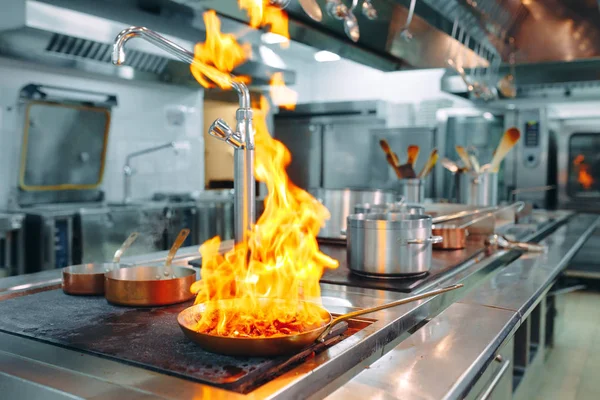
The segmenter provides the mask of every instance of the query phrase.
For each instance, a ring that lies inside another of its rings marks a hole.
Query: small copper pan
[[[436,236],[440,236],[444,239],[439,243],[434,243],[432,248],[439,250],[455,250],[464,249],[466,246],[467,238],[469,234],[467,227],[482,221],[488,218],[492,218],[494,214],[493,213],[489,213],[474,219],[464,224],[460,225],[444,224],[438,225],[434,225],[432,229],[432,235]]]
[[[104,278],[105,296],[110,303],[127,306],[162,306],[180,303],[192,299],[195,295],[190,292],[190,287],[196,280],[196,271],[191,268],[170,266],[176,253],[187,237],[190,231],[189,229],[182,229],[168,254],[164,266],[133,266],[128,268],[118,269],[106,273]]]
[[[90,263],[70,266],[62,269],[62,288],[65,293],[73,295],[104,295],[104,275],[108,272],[128,265],[120,264],[120,259],[123,254],[133,243],[138,238],[138,233],[135,232],[130,235],[116,252],[115,252],[112,263]]]

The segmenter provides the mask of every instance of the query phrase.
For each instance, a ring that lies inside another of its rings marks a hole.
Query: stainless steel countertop
[[[247,395],[238,394],[75,351],[0,332],[0,381],[20,394],[27,390],[48,392],[57,398],[69,398],[73,395],[88,397],[97,396],[111,398],[188,398],[201,396],[215,398],[288,398],[324,397],[331,393],[334,398],[344,394],[339,391],[363,392],[363,398],[370,398],[377,391],[392,398],[396,395],[389,383],[396,380],[397,375],[375,379],[369,387],[366,375],[377,365],[385,365],[381,371],[393,372],[419,362],[416,351],[401,351],[404,345],[425,353],[434,350],[435,339],[447,343],[455,371],[443,370],[440,362],[438,373],[428,372],[409,382],[415,394],[430,385],[436,394],[451,393],[462,385],[486,363],[493,352],[494,343],[507,335],[520,321],[520,309],[500,309],[486,304],[485,292],[491,295],[487,279],[495,277],[504,270],[501,260],[508,252],[500,251],[478,262],[467,263],[419,290],[461,282],[465,284],[465,289],[448,293],[438,297],[372,314],[375,323]],[[322,284],[324,307],[335,313],[378,305],[407,295],[383,291]],[[549,282],[571,250],[567,246],[579,243],[560,239],[575,226],[584,226],[579,234],[591,233],[591,224],[597,224],[597,218],[576,216],[551,235],[553,242],[562,243],[563,249],[540,257],[561,256],[560,260],[549,258],[535,268],[546,269]],[[59,270],[0,280],[0,298],[26,290],[23,285],[55,285],[61,279]],[[179,266],[198,256],[197,245],[180,250],[176,262]],[[134,263],[160,263],[166,252],[122,260]],[[475,332],[483,338],[471,349],[462,338],[466,331]],[[409,330],[431,320],[411,336]],[[457,351],[466,358],[459,363],[455,360]],[[477,330],[477,326],[489,328],[485,334]],[[384,382],[387,386],[377,386],[378,381]],[[466,315],[470,317],[469,324],[465,324]],[[559,212],[559,219],[568,216]],[[507,288],[504,295],[512,295]],[[409,398],[404,391],[402,398]]]
[[[547,291],[556,277],[583,243],[600,223],[600,217],[586,215],[577,215],[541,242],[548,246],[548,252],[525,254],[507,266],[499,269],[491,278],[451,306],[347,383],[326,398],[331,399],[416,399],[452,399],[462,397],[466,388],[473,384],[481,370],[492,361],[501,344],[512,335]]]

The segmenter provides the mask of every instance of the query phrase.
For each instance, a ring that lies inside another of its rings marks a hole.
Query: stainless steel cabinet
[[[480,377],[465,398],[467,399],[488,400],[507,400],[512,399],[513,391],[513,360],[512,362],[514,343],[512,337],[503,344],[492,361],[482,373]]]

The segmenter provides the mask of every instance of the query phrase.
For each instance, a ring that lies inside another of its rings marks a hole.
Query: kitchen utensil
[[[349,9],[347,14],[344,20],[344,28],[345,32],[350,39],[355,42],[359,41],[360,36],[360,32],[358,22],[355,15],[354,15],[353,11],[358,1],[359,0],[353,0],[353,6]]]
[[[201,333],[194,330],[200,315],[206,308],[206,303],[195,305],[184,310],[177,316],[178,323],[184,334],[191,340],[206,350],[217,353],[235,356],[256,356],[269,357],[296,353],[317,342],[323,341],[330,331],[332,327],[342,322],[356,317],[420,300],[460,288],[463,284],[456,284],[405,298],[400,300],[375,307],[356,311],[335,318],[324,308],[318,304],[307,302],[299,302],[298,307],[309,307],[320,313],[324,322],[322,326],[302,332],[297,334],[264,338],[226,337]],[[217,307],[222,310],[235,307],[237,299],[219,300]],[[287,300],[273,299],[260,299],[265,308],[274,306],[274,302],[285,303]]]
[[[442,241],[441,237],[432,236],[432,217],[425,215],[410,215],[402,213],[386,213],[384,214],[354,214],[348,216],[347,241],[347,257],[349,269],[354,273],[365,276],[391,279],[423,274],[429,271],[431,265],[432,249],[431,244]]]
[[[471,154],[469,154],[469,160],[474,172],[478,175],[481,171],[480,165],[476,156],[477,155]]]
[[[407,203],[418,204],[422,203],[424,200],[425,187],[423,179],[413,178],[408,178],[406,179],[400,179],[396,182],[394,182],[393,188],[398,194],[404,198]]]
[[[362,6],[362,14],[367,18],[370,20],[376,20],[378,16],[377,11],[370,0],[364,0]]]
[[[397,168],[401,177],[400,179],[413,179],[417,178],[417,176],[412,165],[408,163],[400,165]]]
[[[316,0],[298,0],[300,5],[307,15],[314,20],[320,22],[322,21],[322,12]]]
[[[423,179],[428,176],[428,175],[436,164],[439,157],[437,149],[433,149],[425,165],[417,177],[420,179]]]
[[[494,234],[486,239],[486,245],[494,247],[499,247],[504,249],[517,250],[529,252],[544,252],[548,249],[545,246],[537,244],[531,243],[511,241],[500,235]]]
[[[414,167],[415,162],[417,161],[420,150],[419,146],[415,145],[409,145],[407,151],[408,157],[407,164],[409,164]]]
[[[341,231],[346,229],[347,216],[352,213],[356,204],[370,203],[371,204],[379,204],[394,203],[402,198],[394,191],[389,191],[365,189],[324,189],[320,188],[308,190],[331,212],[331,217],[321,229],[318,235],[319,238],[326,239],[345,239],[345,236],[341,235]]]
[[[100,295],[104,294],[104,276],[106,272],[128,266],[127,264],[121,264],[120,259],[125,251],[130,247],[137,238],[139,234],[136,231],[127,238],[115,253],[113,258],[112,263],[90,263],[70,266],[62,269],[62,288],[65,293],[73,295]]]
[[[340,0],[327,0],[326,9],[329,15],[335,19],[339,20],[343,20],[348,13],[348,9],[346,5]]]
[[[467,172],[455,174],[456,186],[457,202],[462,204],[482,206],[494,206],[498,204],[498,174],[494,172],[488,171],[482,172],[478,174],[473,171],[465,171]]]
[[[520,138],[520,132],[517,128],[513,127],[507,130],[504,134],[495,152],[495,154],[490,164],[489,170],[493,172],[498,172],[500,164],[505,157],[518,141]]]
[[[410,175],[410,171],[407,171],[406,165],[400,166],[398,156],[393,152],[386,139],[380,139],[380,146],[386,155],[386,160],[390,166],[392,166],[397,177],[401,179],[406,175]]]
[[[411,0],[411,1],[408,14],[407,19],[404,26],[403,27],[400,32],[401,37],[408,42],[411,38],[412,40],[412,35],[409,30],[410,25],[413,19],[416,0]]]
[[[440,162],[441,162],[442,166],[452,173],[454,173],[458,172],[459,168],[457,164],[453,161],[445,157],[443,158],[442,158]]]
[[[196,280],[196,271],[190,268],[170,266],[173,257],[189,233],[189,230],[185,229],[178,236],[167,257],[169,266],[136,266],[110,271],[105,274],[105,298],[111,303],[128,306],[161,306],[174,304],[189,300],[195,296],[190,291],[191,286]]]
[[[181,246],[189,234],[190,230],[186,228],[181,230],[174,242],[166,258],[165,263],[165,272],[172,276],[174,278],[176,278],[175,272],[171,265],[174,257],[177,251]]]
[[[462,146],[457,145],[455,148],[458,155],[467,169],[472,169],[472,166],[467,152],[466,149]]]
[[[281,9],[284,9],[290,4],[291,0],[269,0],[269,5],[277,7]]]

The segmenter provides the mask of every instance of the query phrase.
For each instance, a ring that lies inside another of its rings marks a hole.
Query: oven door
[[[562,208],[576,209],[581,211],[600,212],[600,119],[593,119],[582,121],[564,122],[561,133],[558,139],[558,169],[559,203]]]

